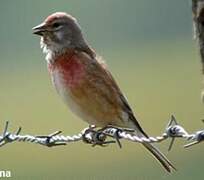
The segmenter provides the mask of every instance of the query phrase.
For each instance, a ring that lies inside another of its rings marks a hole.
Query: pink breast
[[[84,71],[83,64],[79,62],[81,61],[75,56],[77,55],[63,55],[65,56],[58,57],[55,61],[54,63],[48,65],[48,68],[52,76],[56,76],[56,75],[61,77],[61,83],[64,83],[64,85],[69,87],[71,88],[75,87],[79,84],[82,79],[84,74]]]

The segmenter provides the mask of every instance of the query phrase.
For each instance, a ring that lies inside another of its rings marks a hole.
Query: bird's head
[[[70,15],[66,13],[62,12],[58,12],[49,16],[40,24],[39,25],[32,28],[34,34],[41,36],[41,46],[44,50],[45,51],[47,50],[55,52],[61,51],[65,49],[79,47],[84,46],[86,43],[83,37],[83,35],[80,27],[76,19]]]

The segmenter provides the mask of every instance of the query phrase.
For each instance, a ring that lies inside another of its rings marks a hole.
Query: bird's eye
[[[60,23],[56,23],[58,22],[52,24],[54,25],[51,25],[55,28],[58,28],[60,25]]]

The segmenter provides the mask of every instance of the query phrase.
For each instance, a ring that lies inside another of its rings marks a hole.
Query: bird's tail
[[[142,143],[147,150],[151,153],[166,170],[167,171],[170,173],[172,169],[176,170],[176,169],[173,165],[162,152],[152,144],[148,142],[144,142]],[[129,122],[134,123],[134,126],[135,132],[134,130],[133,135],[135,135],[139,137],[140,138],[144,138],[142,137],[149,138],[148,136],[142,128],[136,119],[134,115],[130,113],[129,116],[129,117],[131,121]],[[133,126],[132,124],[131,124],[126,127],[132,128]]]
[[[170,174],[172,169],[176,170],[176,169],[173,165],[161,151],[160,153],[160,150],[152,144],[147,142],[145,142],[141,144],[145,145],[144,146],[158,161],[166,170],[166,172],[167,170]],[[141,137],[149,138],[148,136],[141,127],[135,118],[136,117],[132,117],[134,118],[135,126],[136,131],[133,133],[137,136],[143,138]]]
[[[176,170],[176,169],[173,165],[167,158],[168,157],[164,157],[166,156],[160,152],[159,149],[152,145],[153,144],[147,143],[143,143],[144,147],[150,151],[152,155],[156,158],[163,167],[170,173],[172,169]]]

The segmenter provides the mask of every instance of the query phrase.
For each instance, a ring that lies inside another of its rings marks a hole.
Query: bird
[[[148,138],[148,136],[142,128],[136,118],[125,96],[122,92],[103,59],[96,53],[94,49],[90,46],[85,38],[80,26],[76,18],[69,14],[64,12],[57,12],[50,15],[40,24],[32,28],[33,34],[40,35],[40,44],[46,59],[49,73],[51,77],[51,80],[58,94],[73,113],[90,125],[103,128],[109,126],[134,129],[135,133],[139,137],[144,137]],[[160,163],[168,172],[172,172],[175,167],[159,149],[150,143],[146,142],[141,143]]]

